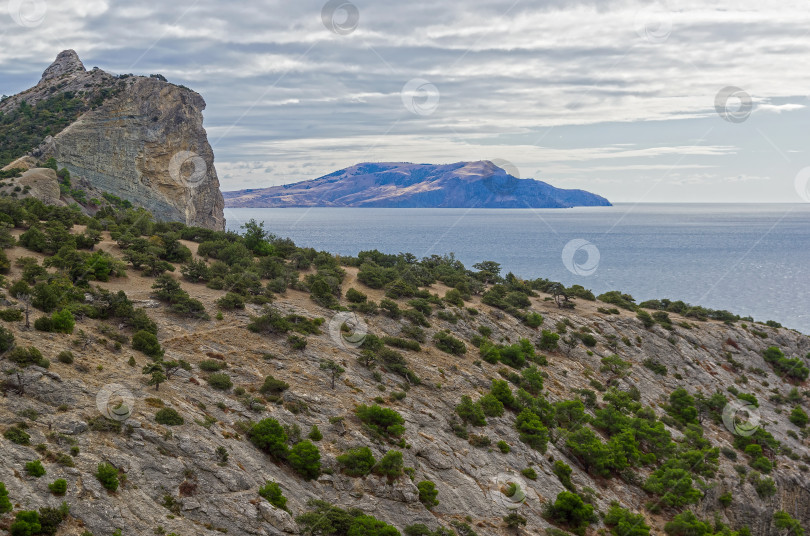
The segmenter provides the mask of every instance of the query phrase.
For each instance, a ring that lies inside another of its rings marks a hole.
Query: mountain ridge
[[[314,179],[273,187],[222,192],[227,206],[233,208],[322,207],[430,208],[568,208],[576,206],[610,206],[610,202],[601,196],[582,190],[564,190],[535,179],[521,179],[511,174],[490,160],[445,164],[416,164],[405,162],[360,163]]]

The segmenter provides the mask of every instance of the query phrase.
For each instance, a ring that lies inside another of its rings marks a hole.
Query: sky
[[[633,1],[512,0],[423,1],[355,0],[220,1],[0,0],[0,93],[13,94],[33,86],[61,49],[75,49],[88,69],[97,66],[111,73],[161,74],[200,93],[206,99],[205,123],[223,190],[263,187],[311,179],[360,162],[399,161],[433,163],[496,159],[509,163],[522,178],[537,178],[559,187],[587,189],[616,202],[810,202],[810,160],[807,129],[810,117],[810,14],[806,1],[637,2]]]

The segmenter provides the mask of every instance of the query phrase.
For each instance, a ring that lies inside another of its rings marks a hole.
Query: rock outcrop
[[[85,101],[86,109],[77,119],[54,136],[47,137],[31,154],[39,160],[55,158],[59,167],[68,168],[74,180],[85,181],[95,189],[115,195],[150,210],[157,219],[220,230],[224,229],[223,200],[214,163],[214,156],[203,125],[204,100],[199,94],[187,88],[166,82],[162,77],[115,76],[98,69],[86,71],[76,52],[71,50],[60,53],[55,62],[47,68],[37,86],[0,103],[0,112],[10,112],[24,101],[31,106],[60,94],[68,93]]]

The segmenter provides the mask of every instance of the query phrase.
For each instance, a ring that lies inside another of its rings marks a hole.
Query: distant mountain
[[[516,178],[490,161],[477,161],[440,165],[401,163],[363,163],[311,180],[268,188],[223,192],[226,207],[264,208],[269,207],[369,207],[392,208],[564,208],[578,206],[611,206],[610,202],[601,196],[582,190],[570,190],[560,189],[538,180]]]

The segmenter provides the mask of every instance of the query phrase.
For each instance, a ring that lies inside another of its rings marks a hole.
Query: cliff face
[[[356,165],[313,180],[275,187],[229,192],[224,193],[228,207],[307,207],[312,206],[335,207],[445,208],[564,208],[578,206],[611,206],[606,198],[581,190],[564,190],[534,179],[519,179],[488,160],[440,165],[401,163],[365,163]]]
[[[39,160],[55,158],[59,167],[66,167],[75,179],[86,181],[94,188],[128,200],[151,211],[160,220],[181,221],[187,224],[220,230],[224,229],[223,202],[212,151],[203,125],[204,100],[198,93],[156,78],[129,76],[116,77],[98,69],[87,72],[74,51],[64,51],[46,71],[36,87],[4,101],[0,107],[0,112],[10,112],[24,101],[31,106],[64,92],[83,101],[87,109],[77,119],[54,136],[48,136],[31,154]]]

